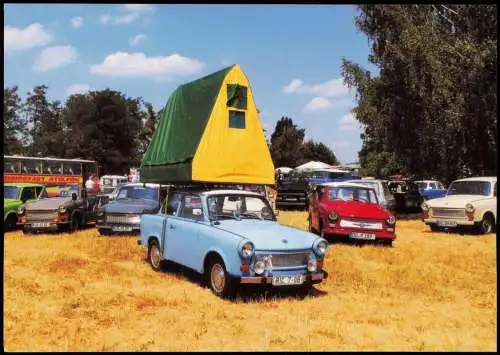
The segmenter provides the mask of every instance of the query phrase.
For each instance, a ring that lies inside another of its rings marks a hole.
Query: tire
[[[303,298],[308,296],[311,292],[313,288],[312,284],[306,284],[308,285],[303,285],[296,288],[296,291],[299,296],[299,297]]]
[[[161,252],[158,241],[154,238],[153,240],[149,242],[148,247],[148,257],[147,255],[148,262],[151,267],[155,272],[159,272],[163,270],[162,266],[163,264],[161,258]]]
[[[71,218],[69,226],[69,230],[70,232],[74,232],[78,230],[80,226],[80,217],[78,214],[74,214]]]
[[[98,229],[99,234],[103,236],[106,236],[112,234],[106,229]]]
[[[15,214],[10,214],[7,218],[4,223],[4,233],[8,231],[11,231],[15,229],[17,222],[17,218]]]
[[[208,263],[208,267],[205,271],[206,282],[208,286],[214,294],[222,298],[233,298],[236,292],[235,284],[228,274],[224,264],[220,257],[215,257]]]
[[[483,217],[479,225],[479,232],[482,234],[488,234],[493,232],[494,230],[495,223],[491,214],[487,213]]]
[[[391,239],[383,239],[379,242],[383,245],[387,247],[393,247],[393,240]]]

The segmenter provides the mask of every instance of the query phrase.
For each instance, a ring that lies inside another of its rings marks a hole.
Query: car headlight
[[[17,214],[19,215],[23,215],[25,212],[25,208],[24,206],[20,206],[17,210]]]
[[[317,261],[316,259],[312,254],[308,260],[307,268],[309,272],[313,272],[317,270]]]
[[[425,203],[422,203],[421,207],[423,211],[428,211],[429,209],[429,208],[428,204],[424,202]]]
[[[313,245],[313,249],[318,256],[322,256],[325,255],[328,248],[328,243],[326,240],[322,239],[318,239]]]
[[[96,213],[97,216],[99,217],[104,215],[104,211],[102,210],[98,210]]]
[[[396,221],[396,218],[392,215],[390,215],[386,220],[386,222],[390,225],[394,225]]]
[[[240,250],[240,254],[243,258],[247,258],[251,257],[254,253],[254,244],[248,241],[241,246]]]
[[[332,211],[328,216],[329,220],[333,222],[337,220],[338,218],[338,214],[334,211]]]
[[[262,260],[258,260],[260,261],[256,261],[253,268],[255,273],[260,275],[260,274],[264,273],[266,266],[265,262]]]
[[[66,211],[66,207],[64,206],[59,206],[58,211],[59,209],[59,213],[65,213]]]
[[[471,204],[469,203],[465,205],[465,208],[466,212],[471,213],[473,213],[475,211],[475,207]]]

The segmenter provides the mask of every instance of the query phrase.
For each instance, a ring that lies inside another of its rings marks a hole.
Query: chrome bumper
[[[438,221],[446,221],[455,222],[459,226],[472,226],[476,224],[478,222],[463,219],[459,219],[433,218],[425,218],[427,219],[423,219],[423,222],[428,225],[433,224],[438,224]]]
[[[240,277],[240,284],[267,284],[272,285],[273,277],[259,276],[254,277]],[[310,283],[320,283],[323,279],[327,279],[328,275],[326,271],[322,271],[311,274],[307,274],[305,282],[302,285]],[[296,286],[301,286],[299,285],[293,285]]]

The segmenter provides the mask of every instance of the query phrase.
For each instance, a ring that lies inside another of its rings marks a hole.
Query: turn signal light
[[[249,270],[249,265],[247,264],[244,264],[240,265],[240,270],[244,272],[250,271]]]

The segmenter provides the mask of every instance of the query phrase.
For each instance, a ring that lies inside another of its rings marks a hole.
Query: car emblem
[[[286,244],[289,242],[285,239],[282,239],[282,242]]]

